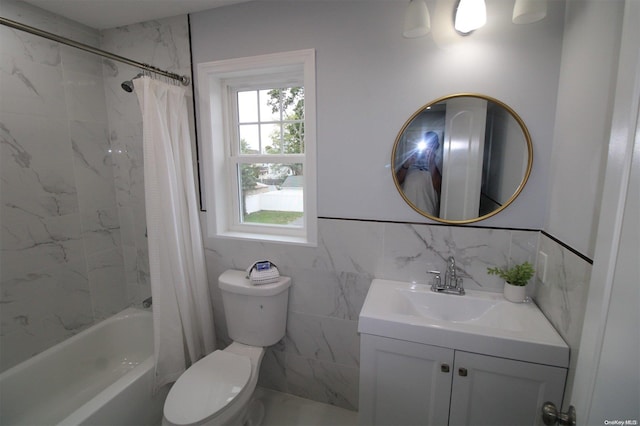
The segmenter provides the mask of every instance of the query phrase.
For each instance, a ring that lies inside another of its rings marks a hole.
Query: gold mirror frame
[[[407,204],[414,210],[421,215],[438,222],[449,224],[466,224],[480,221],[496,215],[507,207],[516,199],[523,189],[530,176],[533,162],[533,148],[530,134],[522,118],[509,106],[503,102],[493,97],[475,93],[458,93],[444,96],[436,99],[424,105],[408,118],[400,130],[395,140],[391,156],[391,172],[394,183],[399,193]],[[461,220],[455,220],[445,219],[431,215],[417,207],[405,194],[400,184],[396,175],[396,156],[399,144],[406,130],[416,118],[427,109],[439,103],[455,98],[468,97],[481,99],[495,104],[503,108],[515,119],[522,131],[527,147],[527,152],[528,158],[526,170],[522,180],[511,197],[498,208],[484,215],[473,218]]]

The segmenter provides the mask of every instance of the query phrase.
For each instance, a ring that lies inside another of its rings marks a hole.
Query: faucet
[[[463,278],[458,275],[454,257],[450,256],[447,261],[447,269],[444,276],[444,282],[442,282],[440,271],[427,271],[435,276],[430,290],[436,292],[441,292],[449,294],[464,295],[465,291],[463,287]]]

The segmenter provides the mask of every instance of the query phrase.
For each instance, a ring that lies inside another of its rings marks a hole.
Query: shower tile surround
[[[151,294],[149,274],[148,252],[146,231],[142,131],[142,119],[136,95],[125,91],[121,87],[121,83],[137,76],[142,70],[110,60],[103,60],[104,83],[109,124],[109,139],[113,152],[114,177],[120,225],[122,229],[122,247],[124,255],[127,297],[130,304],[138,305]],[[152,21],[101,31],[101,49],[183,75],[191,73],[188,24],[186,15],[157,21]]]
[[[101,61],[93,55],[29,34],[2,26],[0,30],[0,163],[1,219],[0,290],[1,322],[0,369],[5,369],[67,338],[92,324],[126,307],[121,237],[111,155],[109,149],[107,113],[103,86]],[[94,30],[20,2],[1,0],[1,15],[94,46],[99,46],[99,34]]]
[[[144,206],[141,119],[135,95],[124,92],[119,85],[139,73],[135,68],[103,60],[104,92],[98,93],[94,74],[100,74],[100,61],[51,42],[0,27],[3,36],[8,33],[14,42],[2,43],[0,129],[2,140],[2,269],[0,278],[2,313],[0,366],[2,370],[54,344],[127,305],[137,305],[150,294]],[[574,351],[578,346],[591,265],[537,231],[529,231],[323,218],[319,222],[319,244],[317,248],[205,238],[207,263],[214,304],[217,335],[221,345],[229,344],[220,294],[216,286],[217,276],[227,268],[244,269],[255,260],[267,258],[293,279],[286,338],[266,352],[260,375],[261,386],[354,410],[358,407],[359,337],[357,333],[357,318],[372,277],[428,283],[426,270],[444,268],[446,258],[452,254],[468,276],[464,287],[501,292],[500,280],[486,274],[486,266],[503,265],[510,259],[535,261],[539,248],[549,255],[547,284],[536,282],[528,290]],[[179,73],[190,73],[188,29],[185,16],[111,29],[98,33],[13,0],[2,0],[2,15],[88,43],[109,51]],[[58,105],[59,99],[66,99],[66,110]]]
[[[142,120],[135,94],[124,92],[119,84],[138,75],[138,69],[98,57],[30,34],[0,26],[0,100],[1,221],[0,284],[1,323],[0,372],[54,345],[98,321],[131,305],[139,306],[150,294],[144,201],[142,138]],[[190,73],[187,16],[144,23],[100,32],[19,1],[0,0],[0,15],[90,45],[179,73]]]

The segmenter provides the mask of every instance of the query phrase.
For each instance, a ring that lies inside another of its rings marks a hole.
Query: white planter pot
[[[523,303],[526,299],[526,286],[516,286],[505,282],[504,287],[503,294],[506,299],[512,302],[519,303]]]

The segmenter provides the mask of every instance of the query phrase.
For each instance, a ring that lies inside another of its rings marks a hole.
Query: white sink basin
[[[467,290],[464,296],[435,293],[426,285],[378,279],[374,279],[372,283],[359,318],[358,332],[490,355],[568,368],[570,349],[534,303],[515,304],[506,300],[498,293]]]
[[[496,299],[487,299],[459,296],[455,297],[441,297],[445,294],[440,294],[428,291],[420,291],[405,289],[397,289],[396,294],[405,298],[408,303],[405,314],[420,316],[438,320],[454,322],[467,322],[476,321],[485,316],[488,312],[496,307],[500,301]]]

